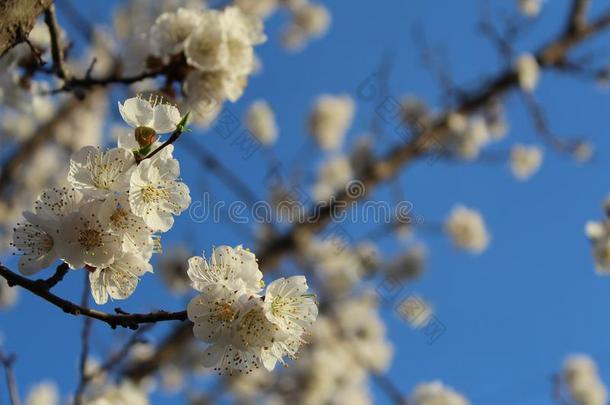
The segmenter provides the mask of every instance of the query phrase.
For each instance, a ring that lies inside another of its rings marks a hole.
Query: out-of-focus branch
[[[136,330],[140,324],[154,323],[165,321],[185,321],[187,317],[186,311],[175,312],[159,311],[142,314],[132,314],[117,310],[118,314],[111,314],[88,308],[74,303],[64,299],[50,292],[49,289],[37,281],[30,280],[15,273],[4,266],[0,265],[0,276],[6,279],[10,287],[17,285],[44,299],[54,305],[62,309],[66,313],[77,316],[81,315],[102,321],[114,328],[119,326]]]
[[[186,136],[181,142],[185,146],[184,150],[190,154],[202,165],[214,172],[218,178],[238,196],[250,205],[260,200],[253,191],[244,182],[219,160],[203,146]]]
[[[86,317],[83,320],[83,325],[81,333],[81,352],[79,362],[79,382],[75,394],[75,405],[82,405],[84,393],[87,385],[86,368],[89,355],[91,333],[92,329],[92,318]],[[84,282],[81,300],[81,307],[88,307],[89,297],[89,282],[87,273],[84,271]]]
[[[85,76],[84,78],[73,78],[65,82],[63,86],[49,91],[48,94],[55,94],[72,91],[79,88],[106,87],[115,84],[121,84],[128,85],[151,78],[159,76],[171,69],[170,65],[162,66],[162,67],[146,71],[136,75],[130,76],[122,76],[117,73],[113,73],[107,77],[101,78],[94,78]]]
[[[7,387],[11,404],[12,405],[20,405],[20,401],[17,386],[17,384],[13,369],[13,365],[15,361],[15,355],[7,355],[0,351],[0,362],[5,370]]]
[[[591,0],[573,0],[570,16],[567,28],[568,33],[573,33],[577,32],[586,26],[587,13],[589,9]]]
[[[149,358],[130,364],[121,371],[121,376],[138,381],[147,376],[154,373],[162,364],[176,357],[184,347],[193,338],[192,326],[184,324],[177,328],[173,331],[159,344],[157,348]]]
[[[376,186],[391,178],[401,169],[427,153],[450,133],[447,120],[449,113],[454,112],[469,115],[484,106],[491,100],[518,86],[518,76],[514,70],[508,69],[488,80],[478,89],[463,95],[461,104],[452,111],[448,111],[439,119],[423,130],[413,141],[392,150],[386,155],[373,162],[371,170],[364,174],[360,180],[366,188],[367,194]],[[295,224],[286,232],[269,240],[258,252],[259,264],[264,271],[278,262],[282,257],[295,249],[298,237],[304,233],[313,233],[324,227],[328,222],[332,213],[345,207],[349,207],[354,198],[346,193],[342,193],[333,200],[316,206],[303,222]],[[610,9],[599,17],[576,32],[565,32],[539,49],[535,54],[541,68],[554,68],[563,62],[572,48],[604,30],[610,27]],[[136,379],[141,379],[156,371],[163,361],[179,351],[181,346],[192,338],[191,324],[184,324],[177,327],[157,349],[156,354],[150,359],[134,364],[124,371],[124,375]]]
[[[4,0],[0,2],[0,57],[4,55],[9,49],[26,40],[29,33],[32,29],[38,16],[52,4],[52,0]]]
[[[120,350],[109,356],[107,360],[96,370],[86,376],[87,381],[90,381],[96,377],[108,372],[110,372],[120,365],[126,358],[135,345],[143,341],[142,336],[154,326],[154,324],[147,324],[134,331],[129,339]]]
[[[49,30],[51,47],[51,53],[53,61],[53,70],[58,77],[65,80],[69,78],[69,73],[66,68],[64,61],[64,53],[61,44],[59,23],[58,25],[55,11],[55,7],[52,3],[49,8],[45,10],[44,16],[45,22]]]
[[[542,140],[549,146],[560,152],[568,153],[572,154],[576,152],[578,147],[582,142],[578,140],[567,140],[556,136],[550,127],[545,112],[532,95],[527,93],[523,93],[523,98],[533,121],[535,127]]]
[[[0,199],[3,199],[3,195],[7,188],[15,177],[18,171],[24,163],[28,161],[45,142],[51,139],[55,135],[55,131],[57,127],[73,110],[77,108],[79,104],[78,100],[71,100],[62,105],[54,115],[52,119],[37,129],[34,135],[19,145],[18,149],[5,161],[0,169]]]
[[[407,400],[402,393],[396,386],[386,375],[378,374],[372,374],[371,377],[372,379],[377,385],[388,397],[394,404],[399,405],[407,405]]]

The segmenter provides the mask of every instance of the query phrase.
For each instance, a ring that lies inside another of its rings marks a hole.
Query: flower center
[[[100,232],[96,230],[92,229],[87,229],[80,231],[78,241],[85,249],[90,250],[94,248],[101,247],[103,244],[102,236]]]
[[[215,305],[215,318],[221,322],[230,322],[235,319],[236,313],[230,303],[225,301],[221,302],[217,302]]]
[[[124,226],[127,221],[128,215],[128,213],[125,209],[121,208],[117,208],[113,213],[110,218],[111,223],[115,226],[120,228]]]
[[[270,327],[262,311],[255,309],[246,314],[239,326],[237,332],[244,347],[254,346],[255,347],[268,345],[273,334],[273,330]]]
[[[42,237],[40,243],[41,248],[48,252],[49,251],[53,248],[54,244],[53,240],[49,235],[45,233]]]
[[[149,184],[149,185],[145,186],[141,191],[142,198],[145,203],[149,204],[154,202],[158,202],[162,199],[167,199],[168,195],[167,191],[164,189],[158,188],[154,186]]]

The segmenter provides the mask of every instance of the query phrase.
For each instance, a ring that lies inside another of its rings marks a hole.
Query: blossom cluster
[[[570,397],[575,404],[590,405],[603,405],[608,403],[608,392],[606,387],[600,377],[597,366],[593,360],[589,356],[582,354],[573,354],[566,358],[562,372],[562,381]]]
[[[606,275],[610,274],[610,221],[607,219],[601,222],[588,221],[585,226],[585,234],[590,239],[592,246],[592,255],[594,259],[596,272],[600,275]],[[610,208],[610,200],[606,200],[604,204],[604,208],[607,214]]]
[[[180,169],[178,161],[172,157],[171,144],[149,159],[140,160],[152,149],[160,144],[156,135],[175,130],[182,120],[176,107],[161,103],[156,99],[145,100],[136,96],[119,105],[120,114],[135,131],[120,138],[118,147],[105,150],[92,146],[84,146],[71,156],[67,178],[69,186],[44,190],[35,203],[33,211],[24,211],[24,221],[16,226],[13,235],[13,245],[20,251],[19,270],[26,275],[32,275],[61,259],[73,269],[84,267],[89,270],[93,297],[98,304],[105,304],[109,296],[115,299],[125,299],[133,293],[141,276],[152,271],[150,261],[152,254],[160,249],[158,233],[168,231],[173,225],[174,215],[178,215],[190,205],[189,187],[179,181]]]
[[[244,372],[249,373],[262,366],[268,370],[273,370],[278,361],[284,364],[284,356],[295,357],[311,325],[316,319],[318,311],[313,295],[307,294],[308,286],[303,275],[277,279],[267,286],[264,295],[260,294],[264,285],[255,255],[242,247],[219,246],[214,249],[209,260],[198,256],[190,257],[188,272],[193,287],[201,293],[189,302],[187,313],[190,320],[194,322],[194,335],[209,344],[203,356],[204,366],[213,368],[220,373]]]
[[[217,116],[225,100],[235,101],[241,97],[248,80],[256,65],[253,47],[266,41],[262,21],[257,17],[244,13],[237,7],[227,7],[221,11],[215,10],[200,10],[184,8],[161,14],[150,29],[149,38],[151,52],[164,63],[185,59],[187,67],[182,87],[186,103],[198,121],[207,124]]]

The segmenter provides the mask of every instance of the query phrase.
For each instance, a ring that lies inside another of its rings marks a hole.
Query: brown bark
[[[37,18],[40,15],[52,4],[52,0],[0,0],[0,55],[2,55],[8,50],[17,44],[23,42],[32,29]]]

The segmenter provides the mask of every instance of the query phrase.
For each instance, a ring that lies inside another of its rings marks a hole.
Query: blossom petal
[[[141,126],[146,126],[150,127],[152,124],[154,116],[154,112],[153,108],[149,102],[138,97],[134,97],[126,100],[123,105],[118,103],[120,114],[127,124],[134,128]]]
[[[174,106],[167,104],[161,104],[154,107],[154,112],[152,128],[159,133],[163,133],[170,132],[174,130],[181,119],[180,113],[178,109]]]

